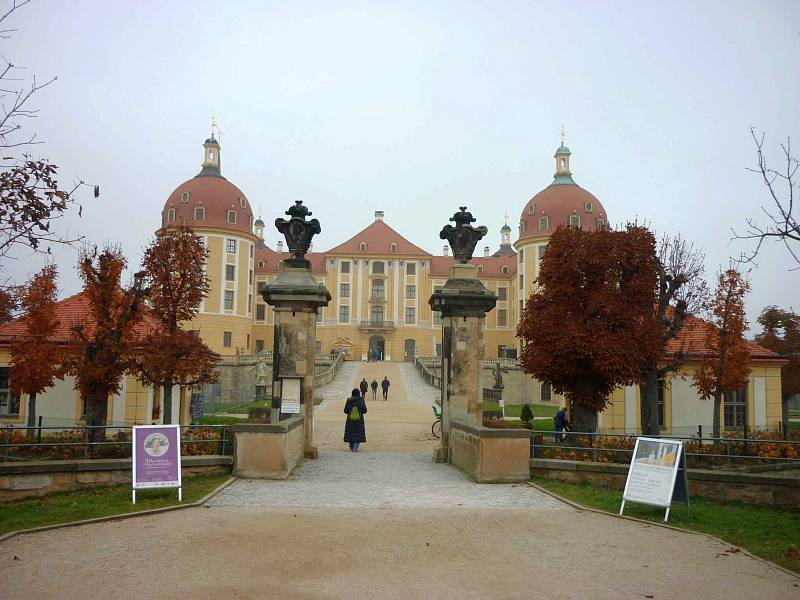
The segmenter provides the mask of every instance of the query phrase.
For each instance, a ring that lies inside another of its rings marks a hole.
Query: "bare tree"
[[[744,262],[754,262],[764,242],[771,239],[784,244],[789,253],[798,264],[800,269],[800,246],[795,245],[800,242],[800,224],[794,200],[795,191],[798,186],[798,170],[800,163],[792,154],[790,137],[781,146],[785,159],[785,168],[780,171],[769,167],[763,152],[765,133],[758,136],[752,127],[751,132],[757,151],[757,166],[748,170],[759,175],[767,188],[770,199],[769,208],[762,205],[761,210],[765,218],[765,224],[753,218],[747,218],[747,231],[741,234],[733,233],[734,239],[755,240],[756,246],[751,252],[743,254],[740,260]]]
[[[688,316],[698,313],[704,308],[708,293],[703,277],[705,256],[699,249],[679,235],[664,234],[661,238],[658,250],[658,274],[653,317],[661,334],[662,353],[660,359],[644,361],[642,368],[640,391],[642,430],[644,435],[658,435],[660,431],[658,415],[658,383],[681,366],[689,349],[682,345],[668,355],[668,346],[681,330]]]

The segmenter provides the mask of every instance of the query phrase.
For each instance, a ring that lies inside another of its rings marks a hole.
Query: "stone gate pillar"
[[[482,428],[482,387],[480,382],[484,349],[482,325],[486,314],[496,306],[497,297],[478,280],[476,266],[469,264],[477,242],[488,232],[486,227],[473,227],[469,224],[477,220],[461,206],[460,211],[450,218],[457,226],[446,225],[440,233],[440,238],[448,240],[456,261],[449,274],[449,278],[441,290],[434,292],[428,302],[432,309],[441,313],[443,330],[442,357],[442,434],[440,447],[435,450],[434,459],[438,462],[449,462],[451,458],[451,422],[457,421],[475,428]]]
[[[316,282],[312,275],[310,262],[304,257],[309,248],[313,236],[321,231],[318,219],[306,220],[312,213],[299,200],[285,212],[291,219],[276,218],[275,226],[285,236],[291,256],[280,263],[278,276],[273,282],[265,286],[262,292],[265,301],[274,308],[274,331],[271,422],[276,423],[295,414],[297,395],[303,420],[303,439],[304,453],[307,458],[317,458],[313,429],[316,315],[318,309],[327,305],[332,296],[324,285]]]

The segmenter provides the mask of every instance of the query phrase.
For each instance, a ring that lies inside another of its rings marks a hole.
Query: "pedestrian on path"
[[[390,384],[390,380],[389,382],[388,377],[385,376],[381,383],[381,386],[383,394],[383,399],[385,402],[388,398],[388,391]]]
[[[566,409],[567,408],[563,407],[554,415],[554,424],[556,432],[555,439],[556,442],[560,442],[564,441],[564,436],[563,431],[567,428]]]
[[[359,385],[362,397],[365,398],[369,387],[367,382],[365,378],[362,378],[362,380]]]
[[[372,398],[374,402],[376,400],[378,384],[376,380],[374,378],[370,385],[372,392]]]
[[[360,395],[360,389],[354,388],[351,393],[351,397],[347,399],[343,413],[347,414],[344,435],[344,442],[347,442],[352,452],[358,452],[359,444],[366,442],[364,414],[368,411],[364,398]]]

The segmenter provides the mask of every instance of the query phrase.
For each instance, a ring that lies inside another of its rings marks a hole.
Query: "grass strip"
[[[176,489],[137,490],[137,502],[134,506],[131,502],[131,484],[122,484],[108,487],[97,487],[54,493],[41,498],[13,501],[0,504],[0,535],[7,532],[133,512],[137,512],[178,505]],[[199,500],[230,478],[229,474],[189,477],[183,480],[183,504],[195,502]]]
[[[734,502],[721,504],[698,498],[691,498],[688,516],[685,505],[675,504],[672,509],[668,524],[685,529],[712,535],[795,572],[800,572],[800,557],[797,553],[797,545],[800,541],[800,512]],[[533,477],[533,483],[581,505],[614,514],[618,514],[622,498],[622,491],[592,486],[585,483],[576,485],[545,478]],[[625,507],[625,515],[663,524],[664,509],[647,505],[628,502]]]

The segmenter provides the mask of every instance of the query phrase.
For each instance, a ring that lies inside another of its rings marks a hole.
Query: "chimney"
[[[278,241],[277,244],[277,252],[282,253],[283,251],[283,241]]]
[[[490,248],[489,246],[485,246],[484,249],[484,257],[490,257]]]
[[[374,213],[375,221],[383,221],[384,217],[384,211],[380,210],[381,211],[375,211]]]
[[[443,256],[449,256],[449,247],[448,245],[444,245],[443,250]]]

